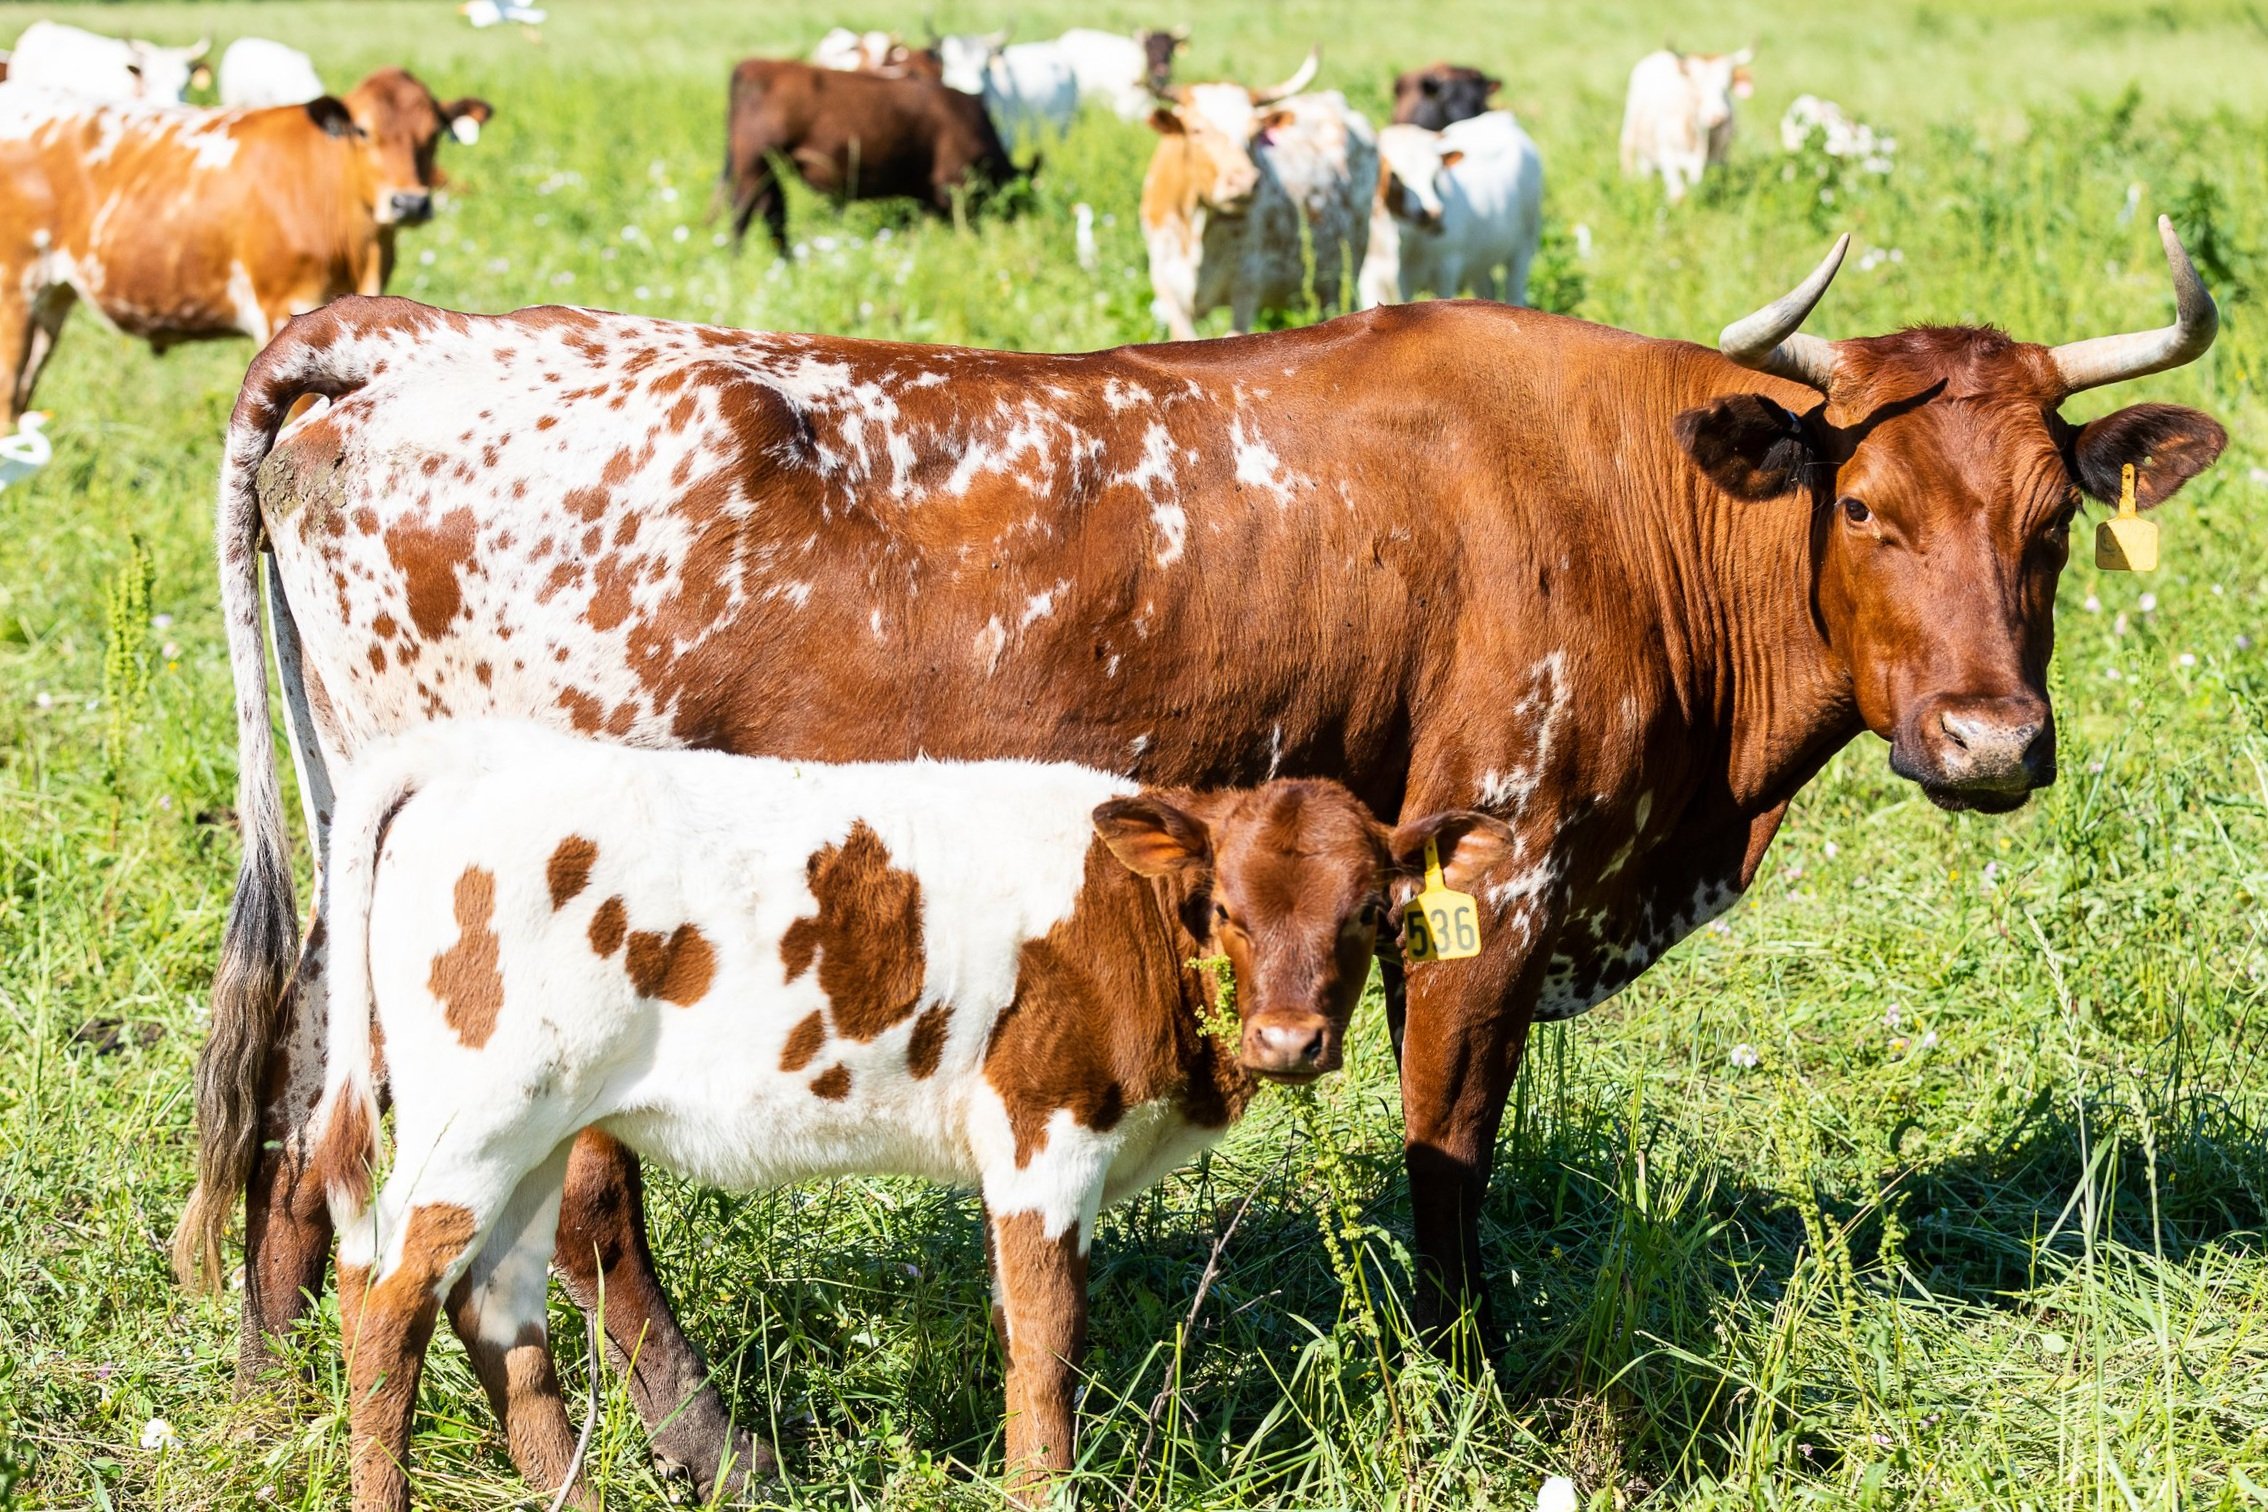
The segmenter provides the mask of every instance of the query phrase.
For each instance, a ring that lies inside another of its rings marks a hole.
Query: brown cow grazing
[[[381,293],[391,270],[397,229],[430,217],[437,142],[445,129],[490,118],[491,106],[470,97],[443,106],[416,78],[396,67],[375,71],[345,97],[269,109],[216,110],[89,100],[24,84],[0,86],[0,432],[25,411],[68,312],[83,298],[120,330],[147,338],[159,352],[179,341],[242,335],[263,343],[286,319],[347,293]]]
[[[1481,881],[1483,953],[1419,968],[1387,982],[1403,1080],[1421,1307],[1443,1321],[1483,1304],[1477,1219],[1500,1120],[1531,1023],[1582,1013],[1743,894],[1797,791],[1865,730],[1888,740],[1893,768],[1946,808],[2011,809],[2056,773],[2047,681],[2054,593],[2081,497],[2114,498],[2125,462],[2151,505],[2216,460],[2226,435],[2199,411],[2146,402],[2076,425],[2057,412],[2068,395],[2196,359],[2215,334],[2215,309],[2168,225],[2162,227],[2180,314],[2167,330],[2042,347],[1984,328],[1928,328],[1825,343],[1797,330],[1840,258],[1710,348],[1474,301],[1388,307],[1277,334],[1077,355],[1013,354],[711,329],[568,309],[474,318],[395,300],[349,300],[297,322],[254,361],[231,425],[217,538],[239,713],[245,852],[199,1074],[200,1189],[179,1234],[184,1272],[216,1271],[228,1204],[247,1190],[246,1369],[323,1283],[327,1230],[301,1127],[321,1074],[325,955],[320,936],[300,956],[259,629],[261,544],[311,832],[321,853],[333,770],[376,736],[446,714],[510,713],[622,741],[829,760],[1021,756],[1076,760],[1150,785],[1238,786],[1286,775],[1336,776],[1383,817],[1477,807],[1511,826],[1511,848]],[[556,1262],[573,1297],[596,1298],[665,1451],[707,1474],[736,1437],[651,1275],[635,1165],[617,1145],[586,1140],[569,1170]],[[337,401],[276,443],[288,407],[309,392]]]
[[[980,99],[920,76],[886,77],[781,60],[747,60],[734,68],[729,93],[725,165],[719,192],[731,205],[733,237],[737,247],[754,217],[762,215],[777,251],[787,252],[785,200],[774,169],[773,155],[784,158],[810,187],[840,200],[912,197],[934,214],[950,217],[959,194],[994,190],[1038,167],[1016,169]]]
[[[1413,124],[1437,131],[1454,122],[1478,116],[1490,110],[1490,99],[1501,87],[1501,81],[1471,67],[1438,62],[1421,69],[1404,72],[1394,82],[1393,124]]]

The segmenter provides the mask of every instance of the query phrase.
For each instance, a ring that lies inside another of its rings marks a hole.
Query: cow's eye
[[[1215,902],[1213,910],[1213,917],[1216,924],[1223,925],[1230,923],[1229,912],[1223,903]]]
[[[2056,512],[2050,519],[2044,533],[2052,539],[2067,535],[2078,509],[2077,501],[2073,501]]]
[[[1872,518],[1871,510],[1863,501],[1849,496],[1839,500],[1839,505],[1846,520],[1855,525],[1863,525]]]

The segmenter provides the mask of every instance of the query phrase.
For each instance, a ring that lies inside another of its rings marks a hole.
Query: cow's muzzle
[[[400,225],[418,225],[430,220],[433,212],[433,197],[429,191],[391,193],[388,200],[392,223]]]
[[[1321,1013],[1267,1013],[1248,1019],[1243,1028],[1240,1051],[1240,1065],[1253,1074],[1289,1084],[1303,1084],[1340,1067],[1342,1053],[1340,1029]]]
[[[2028,692],[1998,697],[1940,696],[1926,700],[1902,725],[1892,743],[1891,766],[1895,774],[1918,783],[1932,802],[1945,809],[2007,812],[2022,805],[2031,790],[2051,785],[2056,779],[2056,740],[2052,712],[2044,697]]]

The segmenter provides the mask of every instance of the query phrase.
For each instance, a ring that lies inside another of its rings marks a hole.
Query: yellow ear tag
[[[1404,952],[1411,963],[1469,958],[1480,953],[1481,943],[1476,900],[1469,894],[1446,887],[1435,840],[1427,840],[1425,852],[1426,869],[1424,890],[1404,908]]]
[[[2141,518],[2135,505],[2135,467],[2129,463],[2122,466],[2121,496],[2116,517],[2099,523],[2096,540],[2096,566],[2104,571],[2154,572],[2158,563],[2158,527],[2155,522]]]

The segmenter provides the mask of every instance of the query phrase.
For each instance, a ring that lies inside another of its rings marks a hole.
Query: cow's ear
[[[451,134],[461,145],[471,146],[478,142],[482,128],[493,115],[493,108],[485,101],[471,96],[455,101],[442,109]]]
[[[1484,99],[1490,98],[1497,94],[1503,87],[1503,81],[1497,78],[1484,76],[1483,83],[1484,87],[1483,91]]]
[[[1474,810],[1453,810],[1433,814],[1401,824],[1393,830],[1388,843],[1396,872],[1404,876],[1419,876],[1424,873],[1426,843],[1433,840],[1447,886],[1467,891],[1513,849],[1514,837],[1509,826],[1496,817]]]
[[[1153,130],[1163,135],[1185,135],[1185,125],[1175,109],[1161,106],[1153,110],[1149,118],[1149,124]]]
[[[1825,462],[1803,419],[1761,394],[1728,395],[1677,415],[1672,425],[1678,442],[1704,474],[1718,487],[1735,498],[1753,501],[1781,496],[1805,487],[1812,469]]]
[[[1272,110],[1260,119],[1258,135],[1264,137],[1268,134],[1291,124],[1296,120],[1296,112],[1286,107]]]
[[[1139,876],[1152,877],[1209,869],[1212,858],[1209,835],[1201,820],[1161,798],[1143,796],[1109,800],[1095,809],[1091,818],[1096,832],[1117,860]]]
[[[360,135],[359,131],[346,105],[336,97],[326,94],[308,102],[304,108],[310,120],[329,136],[346,139]]]
[[[1441,153],[1439,161],[1441,168],[1447,168],[1452,167],[1464,159],[1465,153],[1460,149],[1451,149]]]
[[[2130,463],[2136,468],[2136,502],[2144,509],[2163,501],[2216,460],[2227,443],[2226,430],[2210,416],[2183,406],[2146,403],[2123,408],[2080,427],[2069,442],[2070,469],[2084,491],[2100,501],[2115,502],[2120,497],[2122,465]]]

